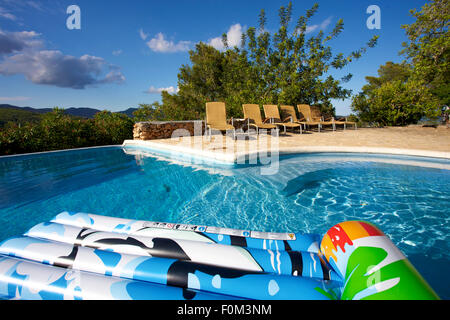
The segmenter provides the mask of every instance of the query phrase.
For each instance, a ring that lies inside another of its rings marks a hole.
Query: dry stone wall
[[[133,138],[136,140],[146,140],[163,139],[170,138],[175,136],[196,135],[203,135],[205,130],[204,121],[198,120],[191,121],[157,121],[141,122],[135,123],[133,131]]]

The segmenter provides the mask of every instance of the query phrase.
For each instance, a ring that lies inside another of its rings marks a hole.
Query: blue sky
[[[259,11],[265,8],[268,20],[267,29],[274,33],[278,27],[278,9],[290,1],[262,0],[178,0],[166,1],[136,0],[130,1],[118,0],[62,1],[0,0],[0,104],[4,103],[41,108],[57,106],[64,108],[73,107],[88,107],[117,111],[160,100],[160,91],[163,87],[171,92],[176,91],[178,69],[183,64],[190,64],[188,51],[201,41],[215,45],[221,43],[215,39],[225,32],[229,32],[229,38],[238,37],[246,28],[257,25]],[[344,1],[320,0],[314,1],[293,1],[293,22],[317,1],[320,9],[309,23],[309,30],[313,36],[321,29],[330,32],[339,18],[344,19],[344,30],[339,37],[330,43],[334,54],[341,52],[346,55],[362,46],[374,35],[380,36],[377,46],[369,51],[359,60],[338,71],[330,71],[331,75],[339,77],[351,72],[354,78],[343,86],[357,94],[365,83],[365,76],[376,75],[379,66],[388,61],[400,62],[404,59],[397,54],[401,49],[401,43],[406,40],[405,33],[399,26],[414,22],[408,11],[413,8],[420,9],[427,1],[411,0],[384,1],[368,0],[350,0]],[[366,25],[367,15],[366,10],[369,5],[378,5],[381,10],[381,30],[369,30]],[[81,30],[69,30],[66,25],[68,7],[74,4],[80,8]],[[350,114],[350,100],[333,102],[338,114]]]

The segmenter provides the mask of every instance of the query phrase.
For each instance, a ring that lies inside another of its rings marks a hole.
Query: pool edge
[[[414,149],[385,148],[379,147],[359,147],[337,146],[300,146],[296,147],[280,147],[277,151],[279,155],[310,153],[354,153],[377,154],[415,156],[450,160],[450,152],[435,151]],[[184,146],[164,144],[164,143],[145,140],[124,140],[122,147],[132,146],[146,148],[150,149],[154,151],[171,152],[178,154],[180,156],[187,155],[196,157],[222,164],[234,164],[243,159],[262,153],[266,153],[272,151],[269,149],[262,149],[250,152],[232,152],[234,153],[214,152],[209,150],[189,148]]]

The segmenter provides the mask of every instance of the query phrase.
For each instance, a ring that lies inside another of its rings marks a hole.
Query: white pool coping
[[[181,145],[174,145],[162,142],[156,142],[149,140],[125,140],[121,147],[133,146],[140,147],[152,150],[156,152],[160,151],[165,153],[169,152],[175,155],[199,158],[223,164],[234,164],[241,160],[261,153],[271,151],[266,149],[262,149],[251,152],[230,152],[214,151],[196,148],[192,148]],[[315,153],[354,153],[377,154],[394,155],[415,156],[442,159],[450,159],[450,152],[433,151],[427,150],[372,147],[340,146],[299,146],[297,147],[279,147],[278,151],[279,155],[288,154]]]

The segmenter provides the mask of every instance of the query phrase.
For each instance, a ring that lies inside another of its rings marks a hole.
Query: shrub
[[[424,116],[432,117],[437,116],[436,112],[439,108],[439,103],[424,84],[413,81],[404,82],[397,80],[384,83],[379,87],[369,92],[365,95],[361,94],[354,97],[352,103],[352,110],[356,111],[361,121],[384,126],[393,126],[415,124]]]
[[[135,122],[126,115],[118,113],[114,113],[107,111],[103,111],[96,114],[94,118],[94,125],[95,137],[97,138],[96,145],[120,144],[127,139],[132,139],[133,135],[132,134],[134,123]]]
[[[134,122],[127,115],[105,111],[97,114],[94,119],[78,119],[65,114],[62,109],[55,108],[52,112],[43,115],[42,120],[38,123],[27,123],[24,125],[20,125],[13,123],[8,123],[5,127],[5,129],[0,131],[0,155],[6,155],[35,152],[75,148],[103,145],[120,144],[126,139],[132,139],[132,134]]]

